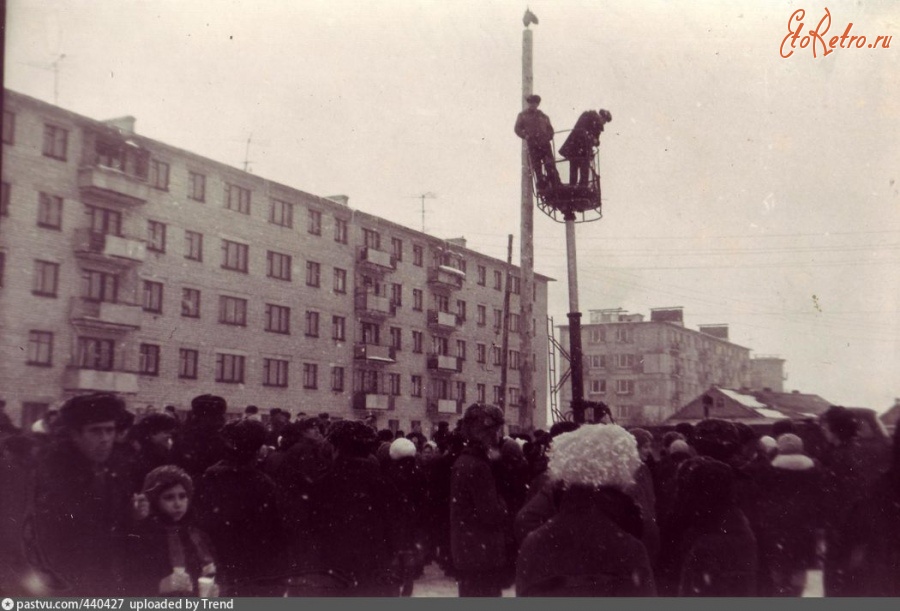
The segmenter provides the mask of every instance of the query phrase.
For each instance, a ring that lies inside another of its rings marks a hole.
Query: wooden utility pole
[[[499,403],[501,408],[505,410],[506,404],[508,373],[509,335],[509,330],[511,283],[512,250],[513,242],[513,235],[509,233],[508,238],[507,269],[505,276],[504,303],[503,307],[501,345],[501,375]]]
[[[520,382],[520,402],[518,408],[518,423],[521,431],[531,431],[533,427],[533,417],[535,406],[533,379],[533,333],[534,273],[533,218],[534,212],[532,178],[526,143],[523,139],[521,161],[521,185],[520,264],[522,276],[520,286],[520,360],[519,364]],[[522,75],[522,109],[527,106],[525,99],[533,93],[533,37],[529,25],[538,21],[528,9],[525,14],[523,38]],[[545,375],[542,371],[539,375]]]

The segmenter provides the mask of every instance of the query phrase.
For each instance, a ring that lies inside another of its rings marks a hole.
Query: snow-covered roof
[[[766,410],[769,406],[760,402],[752,396],[742,394],[734,390],[719,388],[718,390],[736,402],[746,407],[757,410],[761,408]],[[784,416],[779,413],[779,418]]]
[[[784,419],[790,417],[776,410],[764,408],[754,408],[754,411],[764,417],[772,419]]]

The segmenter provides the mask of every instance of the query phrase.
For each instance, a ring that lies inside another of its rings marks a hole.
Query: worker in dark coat
[[[462,428],[467,445],[453,466],[451,480],[451,498],[450,515],[452,556],[457,578],[460,597],[501,597],[503,572],[507,562],[507,508],[494,479],[489,455],[499,458],[498,446],[504,421],[502,412],[498,407],[475,403],[469,406],[464,414]]]
[[[35,596],[34,592],[28,592],[26,576],[31,572],[24,552],[22,538],[23,528],[33,493],[34,475],[38,442],[23,433],[0,438],[0,592],[8,596]]]
[[[206,469],[224,459],[228,453],[228,447],[221,434],[225,421],[227,404],[224,398],[212,395],[202,395],[193,398],[187,421],[173,441],[172,457],[175,463],[185,469],[195,482],[205,473]]]
[[[551,476],[563,486],[559,510],[548,522],[527,536],[521,548],[517,565],[516,592],[518,596],[558,597],[563,596],[654,596],[656,592],[649,556],[641,540],[643,526],[639,507],[624,490],[634,484],[634,475],[640,465],[636,442],[632,435],[617,425],[594,424],[583,426],[576,431],[563,434],[554,440],[550,461]]]
[[[599,136],[603,132],[605,124],[612,120],[611,114],[608,110],[602,109],[598,111],[591,110],[583,112],[579,117],[569,135],[559,150],[561,156],[569,160],[570,176],[570,185],[588,186],[590,178],[590,162],[594,153],[594,148],[599,147]]]
[[[133,466],[133,476],[138,488],[142,487],[144,479],[149,472],[158,467],[173,463],[172,447],[174,434],[178,426],[178,422],[171,414],[164,412],[159,412],[147,415],[131,428],[129,437],[137,448],[132,460]]]
[[[841,595],[858,597],[881,596],[900,597],[900,504],[900,427],[896,427],[893,436],[892,463],[887,473],[878,478],[862,498],[850,511],[841,528],[841,545],[839,561],[846,569]]]
[[[123,541],[132,518],[132,494],[136,491],[127,465],[113,452],[117,426],[125,409],[124,401],[117,396],[103,392],[70,398],[59,411],[65,432],[39,460],[36,475],[33,528],[28,535],[32,560],[64,596],[115,596],[120,590],[113,576],[115,559],[120,555]]]
[[[542,98],[538,95],[529,95],[526,99],[527,107],[517,117],[514,130],[517,135],[524,140],[527,146],[531,167],[536,177],[539,190],[560,184],[559,174],[556,168],[552,148],[552,144],[554,133],[553,127],[548,116],[538,109]]]

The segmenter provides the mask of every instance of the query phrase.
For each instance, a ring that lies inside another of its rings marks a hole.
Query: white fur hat
[[[397,438],[391,444],[389,450],[389,455],[392,460],[397,460],[408,457],[415,457],[416,453],[416,446],[411,440],[404,438]]]
[[[641,463],[635,438],[630,433],[620,426],[612,424],[581,425],[578,430],[560,435],[554,439],[549,454],[550,458],[549,467],[551,476],[566,483],[596,487],[601,486],[613,486],[624,488],[634,483],[634,475]]]

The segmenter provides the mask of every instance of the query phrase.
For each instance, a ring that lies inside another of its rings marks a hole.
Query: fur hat
[[[222,436],[237,458],[244,459],[255,456],[265,442],[267,435],[267,431],[262,423],[254,420],[244,419],[228,423],[222,430]]]
[[[681,454],[690,455],[691,451],[690,447],[687,442],[682,439],[676,439],[668,446],[668,454],[670,455]]]
[[[224,398],[209,394],[196,396],[191,403],[191,411],[196,417],[207,418],[220,417],[224,416],[227,410],[227,403]]]
[[[142,491],[152,502],[156,500],[162,492],[176,485],[181,484],[190,498],[193,494],[193,483],[189,474],[180,467],[173,465],[164,465],[154,469],[147,474],[144,480]]]
[[[653,435],[648,430],[641,428],[634,428],[629,431],[635,438],[637,442],[639,448],[649,444],[652,444],[653,440]]]
[[[820,417],[834,435],[843,441],[847,441],[855,436],[859,428],[859,424],[852,412],[845,407],[833,405],[823,414]]]
[[[465,431],[475,431],[496,428],[504,425],[504,415],[501,409],[496,406],[478,403],[474,403],[467,408],[463,417],[463,426]]]
[[[159,433],[172,431],[177,428],[178,423],[174,417],[169,414],[164,412],[153,413],[146,416],[139,421],[135,427],[135,434],[138,439],[147,439]]]
[[[331,427],[328,434],[328,441],[338,450],[355,455],[365,455],[370,453],[374,450],[377,439],[375,431],[364,423],[358,421],[342,420],[334,423]]]
[[[708,510],[726,506],[734,502],[734,473],[731,466],[707,456],[699,456],[685,460],[679,468],[677,474],[678,495],[686,503],[698,509]]]
[[[398,460],[405,458],[415,457],[416,453],[416,446],[412,441],[406,438],[398,438],[391,443],[389,447],[389,455],[392,460]]]
[[[108,422],[114,422],[118,428],[125,413],[125,403],[119,396],[109,393],[93,393],[79,396],[67,400],[60,410],[60,418],[63,425],[74,430],[87,425]]]
[[[534,103],[539,105],[541,102],[541,96],[540,96],[536,94],[528,95],[525,99],[527,103]]]
[[[692,444],[700,455],[707,456],[723,462],[730,460],[739,448],[740,443],[737,428],[730,422],[718,419],[708,419],[700,422],[695,427],[692,438]]]
[[[668,451],[671,445],[674,441],[678,440],[687,441],[684,435],[676,431],[668,431],[663,435],[662,440],[662,446],[663,450]]]
[[[778,445],[775,439],[770,436],[766,435],[759,438],[759,445],[762,450],[767,453],[771,453],[777,450]]]
[[[594,487],[609,486],[624,488],[634,483],[634,475],[641,464],[634,436],[620,426],[611,424],[582,425],[578,430],[562,434],[555,438],[549,453],[549,469],[552,476],[568,485],[577,485]]]
[[[778,437],[777,442],[778,455],[804,454],[804,445],[802,439],[796,435],[789,432]]]

